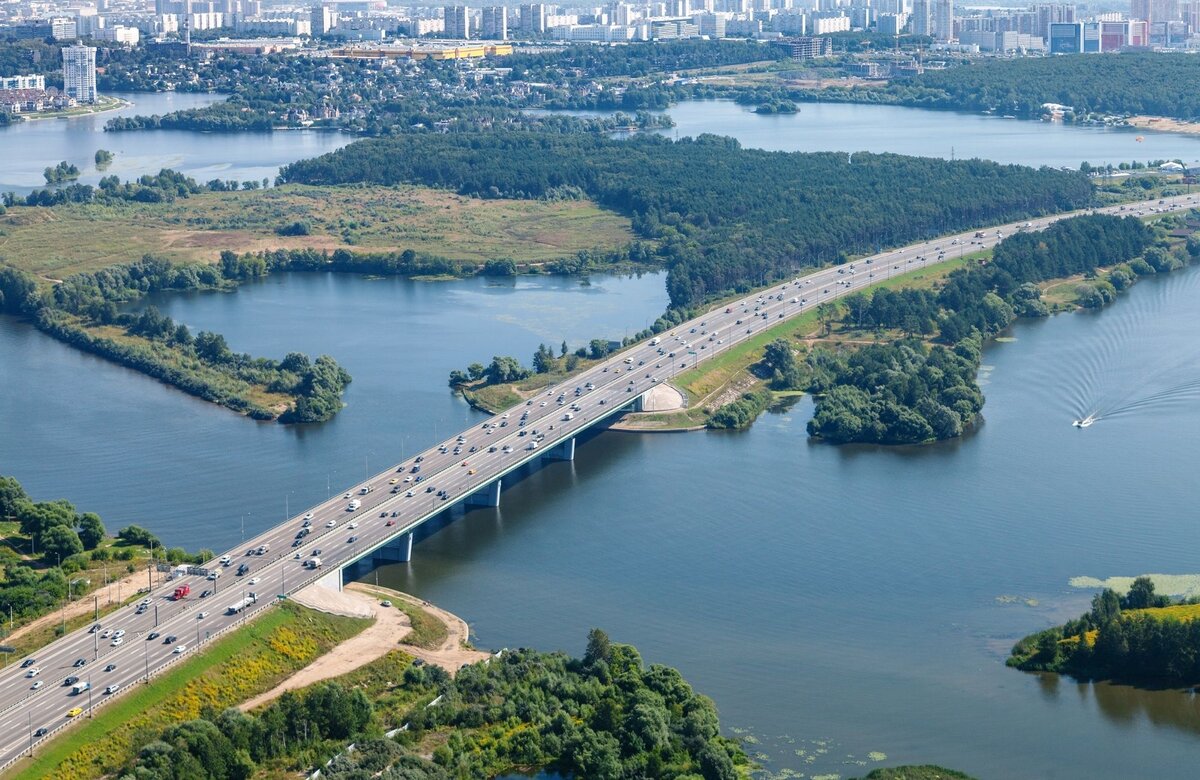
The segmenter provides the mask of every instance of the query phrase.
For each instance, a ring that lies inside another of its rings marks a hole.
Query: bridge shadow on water
[[[534,501],[565,499],[580,482],[601,477],[608,463],[621,460],[629,449],[637,449],[638,435],[607,431],[610,425],[620,419],[620,414],[593,426],[575,436],[576,457],[587,462],[587,471],[577,471],[575,461],[556,460],[548,454],[534,459],[503,476],[500,507],[469,505],[465,500],[454,502],[413,531],[413,557],[419,556],[422,542],[451,529],[454,537],[451,546],[487,547],[528,513],[521,510]],[[373,556],[359,561],[345,569],[345,581],[366,580],[381,567],[400,566],[407,567],[407,562],[401,562],[381,556]],[[592,443],[602,436],[604,441],[598,446]],[[470,522],[458,523],[469,515]]]

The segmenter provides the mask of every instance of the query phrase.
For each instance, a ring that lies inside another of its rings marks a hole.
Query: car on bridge
[[[67,712],[66,717],[73,718],[79,716],[83,711],[83,707],[74,707]]]

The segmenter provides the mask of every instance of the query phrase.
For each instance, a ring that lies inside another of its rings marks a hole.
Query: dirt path
[[[373,617],[374,622],[359,634],[348,639],[291,676],[274,688],[239,705],[243,711],[248,711],[274,700],[286,691],[298,689],[351,672],[397,649],[445,669],[452,675],[464,664],[478,662],[491,656],[486,653],[462,647],[468,636],[469,630],[465,621],[445,611],[397,591],[354,583],[340,594],[314,584],[294,595],[293,599],[304,606],[328,612],[356,617]],[[403,640],[412,630],[410,620],[404,612],[393,607],[382,607],[377,593],[393,600],[403,600],[419,606],[446,624],[448,635],[441,647],[435,650],[428,650],[404,644]]]
[[[5,640],[10,642],[46,625],[60,622],[81,615],[93,612],[95,605],[94,597],[98,597],[102,608],[112,604],[118,604],[122,600],[148,587],[149,581],[146,571],[140,570],[114,581],[67,605],[64,619],[64,611],[60,609],[44,615],[17,629]],[[93,576],[99,572],[94,571],[88,572]]]
[[[436,606],[405,593],[377,586],[371,586],[361,583],[352,583],[347,589],[360,592],[373,598],[376,593],[392,600],[402,600],[418,607],[437,618],[446,626],[447,636],[439,648],[431,650],[401,643],[404,651],[431,664],[440,666],[452,675],[465,664],[477,663],[491,657],[489,653],[469,648],[469,625],[457,616]]]

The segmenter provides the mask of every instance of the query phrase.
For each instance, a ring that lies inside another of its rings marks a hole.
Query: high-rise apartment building
[[[932,5],[931,33],[937,41],[944,42],[952,40],[955,36],[952,0],[933,0]]]
[[[503,6],[482,8],[481,38],[492,40],[508,40],[507,7]]]
[[[64,88],[65,94],[81,103],[95,103],[97,98],[95,63],[95,48],[81,45],[62,48],[63,62]]]
[[[325,35],[331,31],[336,26],[338,19],[338,15],[336,10],[327,6],[322,5],[320,6],[315,6],[311,8],[311,33],[313,37]]]
[[[521,30],[526,33],[537,34],[545,33],[547,28],[546,17],[546,5],[539,3],[532,3],[520,5],[520,20]]]
[[[470,16],[466,5],[444,6],[444,14],[445,34],[447,38],[458,39],[470,39]]]
[[[912,35],[929,36],[933,35],[932,28],[932,18],[930,4],[930,0],[914,0],[912,14],[910,20]]]

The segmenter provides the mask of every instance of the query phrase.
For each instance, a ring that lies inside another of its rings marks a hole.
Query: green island
[[[44,169],[43,176],[47,184],[52,185],[60,184],[78,179],[82,173],[78,167],[65,161],[61,161],[56,165],[52,167],[48,167]]]
[[[1126,683],[1160,686],[1191,686],[1200,683],[1200,620],[1200,600],[1192,599],[1178,603],[1156,592],[1152,578],[1144,576],[1135,579],[1125,596],[1107,588],[1094,596],[1090,610],[1077,619],[1023,638],[1013,647],[1007,665],[1021,670],[1068,674],[1078,678],[1109,679]]]

